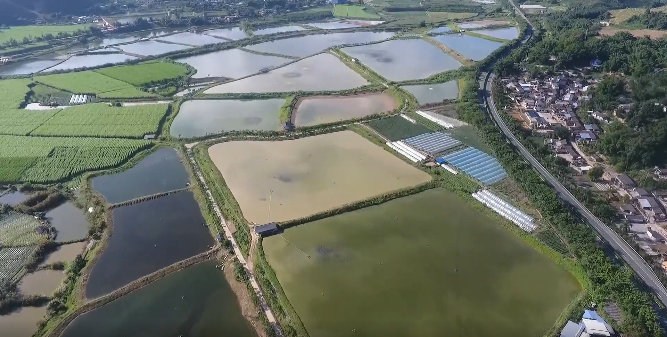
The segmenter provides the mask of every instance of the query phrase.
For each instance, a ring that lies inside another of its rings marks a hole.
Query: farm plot
[[[21,41],[25,38],[45,36],[46,34],[50,34],[55,37],[59,32],[68,33],[74,33],[80,31],[88,30],[89,25],[40,25],[38,26],[34,25],[32,26],[23,26],[11,27],[7,29],[0,30],[0,45],[12,39],[17,41]]]
[[[76,106],[64,109],[33,131],[30,135],[49,136],[108,137],[131,138],[141,138],[145,135],[156,133],[160,123],[168,108],[168,104],[153,104],[123,107],[112,107],[105,103]]]
[[[124,66],[120,66],[95,70],[98,73],[114,79],[128,83],[137,86],[141,86],[149,83],[178,78],[186,75],[188,70],[185,66],[178,64],[166,62],[149,62],[136,65]]]
[[[11,247],[35,245],[47,237],[38,233],[36,229],[40,226],[40,222],[33,217],[25,214],[11,212],[11,213],[0,216],[0,244],[3,247]]]
[[[18,181],[41,183],[61,181],[83,172],[115,167],[126,161],[135,153],[151,146],[150,142],[142,140],[85,138],[52,137],[0,136],[0,182],[20,182]]]
[[[334,16],[339,17],[353,18],[366,19],[377,19],[381,18],[378,15],[366,12],[366,6],[350,5],[334,5]]]
[[[413,123],[399,116],[395,116],[393,117],[370,121],[366,124],[385,137],[392,141],[400,140],[431,131],[422,125]]]
[[[60,110],[45,110],[33,111],[18,109],[12,109],[8,110],[0,110],[0,134],[9,135],[28,135],[33,130],[41,125],[56,114]]]
[[[2,93],[0,96],[0,112],[3,109],[12,109],[19,108],[21,104],[25,101],[26,96],[30,90],[28,86],[32,81],[25,79],[16,79],[14,80],[6,80],[0,81],[0,93]]]
[[[81,72],[41,76],[34,79],[38,82],[56,88],[79,94],[93,94],[102,98],[135,98],[152,97],[155,95],[144,92],[129,84],[93,71],[85,71]]]
[[[23,268],[25,261],[35,249],[35,246],[25,246],[21,247],[8,247],[0,248],[0,282],[2,282],[10,280]]]

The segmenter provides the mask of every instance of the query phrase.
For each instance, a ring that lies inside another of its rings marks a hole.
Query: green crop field
[[[104,75],[136,86],[140,86],[149,83],[182,77],[187,74],[188,70],[185,66],[178,64],[166,62],[150,62],[136,65],[124,66],[120,66],[96,70],[96,72]]]
[[[94,94],[101,98],[134,98],[153,97],[154,95],[140,90],[130,84],[92,71],[81,72],[41,76],[34,78],[38,82],[56,88],[79,94]]]
[[[162,119],[167,111],[168,104],[153,104],[125,107],[112,107],[105,103],[97,103],[70,107],[62,110],[35,129],[29,134],[40,136],[59,136],[94,137],[141,138],[147,134],[156,133]]]
[[[25,100],[27,93],[29,93],[30,89],[28,86],[32,81],[25,79],[17,79],[15,80],[6,80],[0,81],[0,111],[6,109],[19,108],[20,106]]]
[[[350,5],[335,5],[334,10],[334,16],[339,17],[353,18],[364,19],[377,19],[381,18],[378,15],[366,12],[365,10],[366,6]]]
[[[26,181],[36,183],[43,183],[61,181],[83,172],[115,167],[126,161],[135,153],[151,146],[151,142],[141,140],[90,138],[50,137],[0,136],[0,182],[9,182]]]
[[[9,110],[0,110],[0,134],[9,135],[27,135],[55,115],[59,110],[41,110],[37,111],[18,109],[11,109]]]
[[[392,141],[400,140],[431,131],[420,124],[414,124],[399,116],[395,116],[393,117],[370,121],[366,124],[385,137]]]
[[[91,25],[45,25],[41,26],[21,26],[11,27],[7,29],[0,29],[0,44],[7,42],[11,39],[21,42],[26,37],[35,37],[42,36],[46,34],[52,34],[55,38],[59,32],[71,33],[76,31],[88,29]]]
[[[40,222],[33,217],[22,213],[10,213],[0,217],[0,245],[4,247],[10,247],[35,245],[41,241],[47,237],[35,231],[40,224]]]

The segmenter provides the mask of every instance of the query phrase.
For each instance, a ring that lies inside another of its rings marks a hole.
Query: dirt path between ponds
[[[236,280],[234,270],[234,256],[227,252],[223,252],[224,266],[224,274],[233,292],[236,294],[238,303],[241,307],[241,313],[249,322],[255,330],[259,337],[268,337],[264,324],[261,319],[263,314],[261,309],[256,306],[253,302],[247,286],[246,284]]]

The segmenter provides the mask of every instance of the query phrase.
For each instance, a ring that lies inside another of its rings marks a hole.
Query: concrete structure
[[[569,321],[567,323],[561,332],[560,337],[588,337],[607,336],[605,337],[615,336],[615,332],[611,326],[595,311],[586,309],[579,324]]]
[[[253,228],[254,232],[260,236],[264,237],[279,233],[280,232],[280,228],[278,227],[276,223],[269,223],[267,224],[255,226]]]

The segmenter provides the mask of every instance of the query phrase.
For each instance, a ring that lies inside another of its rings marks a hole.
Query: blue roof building
[[[562,337],[586,337],[603,336],[608,337],[616,335],[613,329],[596,311],[590,310],[585,310],[584,314],[583,314],[581,323],[578,324],[571,321],[567,322],[560,335]]]

